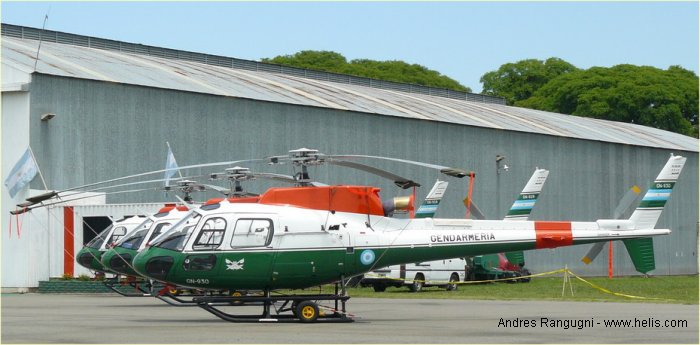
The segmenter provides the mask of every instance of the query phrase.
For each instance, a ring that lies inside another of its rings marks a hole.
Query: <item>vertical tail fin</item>
[[[635,224],[635,229],[650,229],[654,228],[677,180],[681,172],[686,161],[686,158],[681,156],[674,156],[672,153],[671,156],[655,180],[650,186],[643,198],[640,204],[633,213],[629,219]]]
[[[448,185],[448,181],[443,181],[437,180],[435,184],[428,194],[426,198],[420,206],[415,213],[415,218],[426,218],[434,216],[441,200],[445,192]]]
[[[504,220],[527,220],[531,212],[537,201],[539,195],[548,176],[549,171],[545,169],[536,169],[525,187],[516,200],[507,214]]]
[[[548,170],[537,168],[505,217],[504,220],[519,220],[524,221],[528,219],[537,201],[539,195],[549,174]],[[505,255],[509,262],[515,265],[525,265],[524,251],[518,251],[516,252],[508,252]]]

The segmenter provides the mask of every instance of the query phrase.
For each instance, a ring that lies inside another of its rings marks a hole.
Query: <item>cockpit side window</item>
[[[232,248],[267,246],[271,242],[273,231],[273,222],[269,219],[239,219],[236,223],[231,243]]]
[[[114,225],[110,225],[110,226],[98,234],[96,237],[86,244],[86,246],[94,249],[98,249],[103,245],[105,240],[107,236],[110,232]]]
[[[127,231],[125,227],[123,226],[119,226],[114,229],[110,238],[107,242],[108,245],[115,243],[125,236]]]
[[[143,240],[149,229],[141,229],[143,230],[138,230],[134,232],[127,237],[124,237],[124,240],[120,242],[116,245],[127,249],[134,249],[138,248]]]
[[[218,217],[214,217],[206,220],[195,241],[192,247],[195,250],[209,250],[217,248],[222,242],[226,228],[226,219]]]
[[[200,214],[194,211],[190,211],[190,213],[188,214],[166,231],[153,240],[151,244],[153,246],[176,251],[181,251],[189,238],[194,228],[201,218]]]
[[[169,228],[172,224],[167,222],[157,224],[156,227],[153,232],[148,241],[152,241]]]

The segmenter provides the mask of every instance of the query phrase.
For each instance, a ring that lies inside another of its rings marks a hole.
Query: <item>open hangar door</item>
[[[83,217],[82,224],[82,228],[83,240],[82,244],[83,246],[89,242],[97,236],[101,232],[112,224],[112,218],[108,216],[96,216],[94,217]]]

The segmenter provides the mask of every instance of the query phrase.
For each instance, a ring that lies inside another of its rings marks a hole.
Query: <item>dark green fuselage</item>
[[[134,261],[134,268],[143,274],[159,280],[179,285],[215,289],[263,289],[304,288],[333,282],[389,265],[444,259],[510,250],[521,250],[534,249],[534,243],[459,245],[408,247],[382,247],[340,248],[317,250],[290,250],[206,252],[181,252],[155,247],[149,248],[138,255]],[[166,270],[157,270],[163,266],[148,264],[152,259],[159,260],[159,258],[168,258],[173,261]],[[368,255],[374,258],[370,262]]]

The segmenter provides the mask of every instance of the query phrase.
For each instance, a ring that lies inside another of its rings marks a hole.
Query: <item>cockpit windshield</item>
[[[143,239],[146,235],[154,221],[149,217],[143,222],[135,228],[135,230],[130,233],[126,236],[119,240],[115,245],[117,246],[129,249],[134,249],[138,248]]]
[[[111,225],[101,232],[94,238],[86,244],[86,248],[87,247],[95,249],[99,249],[103,244],[107,236],[110,232],[114,226],[112,223]]]
[[[155,240],[152,245],[156,247],[173,250],[180,251],[184,249],[184,246],[195,227],[201,218],[201,215],[195,211],[191,211],[191,212]]]

